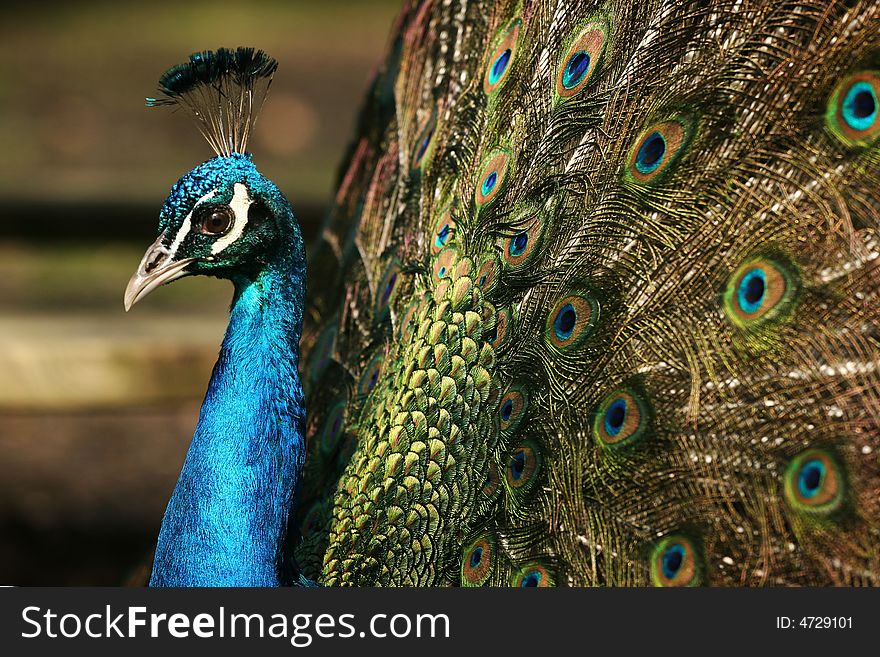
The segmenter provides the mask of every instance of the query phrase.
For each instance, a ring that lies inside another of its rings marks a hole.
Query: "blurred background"
[[[215,279],[186,279],[156,292],[126,315],[122,308],[122,291],[148,245],[155,239],[158,209],[176,178],[213,154],[185,114],[143,107],[162,72],[197,50],[248,45],[264,49],[281,63],[249,147],[259,168],[285,192],[301,222],[307,243],[315,236],[332,193],[333,180],[373,70],[381,59],[400,0],[252,0],[248,2],[155,0],[139,3],[101,2],[33,2],[6,9],[0,27],[0,365],[0,585],[117,585],[150,550],[189,442],[225,326],[231,286]]]

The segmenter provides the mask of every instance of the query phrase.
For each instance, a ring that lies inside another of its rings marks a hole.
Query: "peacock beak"
[[[137,302],[159,286],[182,277],[188,273],[185,268],[197,259],[195,258],[187,258],[175,260],[172,253],[163,244],[165,233],[163,232],[152,245],[148,248],[141,261],[138,268],[129,281],[124,294],[124,305],[126,313]]]

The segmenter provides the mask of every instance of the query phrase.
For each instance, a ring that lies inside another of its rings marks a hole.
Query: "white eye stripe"
[[[191,230],[192,226],[192,215],[196,208],[202,203],[214,197],[219,191],[215,189],[200,198],[195,204],[193,208],[184,220],[169,249],[169,258],[173,258],[185,238]]]
[[[233,224],[228,233],[213,244],[211,251],[214,255],[218,254],[240,238],[248,222],[248,210],[253,201],[250,197],[246,186],[237,182],[234,186],[234,194],[229,204],[234,214]]]

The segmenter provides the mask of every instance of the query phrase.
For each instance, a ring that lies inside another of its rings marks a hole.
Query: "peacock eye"
[[[210,208],[203,212],[199,221],[199,225],[201,233],[206,235],[217,236],[225,234],[230,229],[234,217],[232,209],[228,206],[220,206],[218,205]]]

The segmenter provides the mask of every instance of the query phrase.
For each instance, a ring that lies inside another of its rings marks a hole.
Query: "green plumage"
[[[447,3],[429,0],[405,6],[341,175],[337,199],[310,263],[310,306],[306,315],[304,376],[310,413],[307,476],[302,498],[303,540],[297,555],[309,575],[328,585],[768,585],[880,583],[880,258],[880,158],[878,2],[743,0]]]

